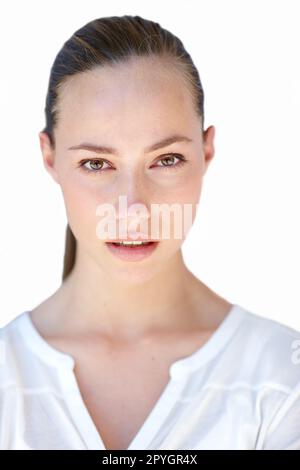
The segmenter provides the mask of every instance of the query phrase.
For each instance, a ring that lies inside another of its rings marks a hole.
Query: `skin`
[[[30,312],[33,321],[43,337],[72,339],[72,355],[81,348],[75,338],[89,338],[89,351],[102,339],[122,352],[125,346],[136,353],[137,344],[144,346],[150,337],[159,345],[163,336],[174,332],[173,342],[163,354],[175,354],[178,336],[194,332],[212,332],[226,316],[232,305],[213,291],[191,273],[184,263],[181,248],[184,238],[162,240],[154,253],[147,259],[136,262],[128,262],[115,258],[95,233],[97,218],[94,213],[98,204],[109,203],[116,207],[119,195],[127,195],[128,205],[138,202],[150,209],[151,203],[190,203],[195,208],[199,201],[205,173],[214,155],[215,126],[210,126],[202,133],[200,119],[196,112],[188,86],[178,70],[160,59],[141,58],[111,67],[107,66],[69,78],[59,97],[59,119],[54,131],[56,146],[52,149],[47,135],[40,131],[39,136],[44,166],[61,189],[70,226],[77,240],[77,258],[72,273],[56,292]],[[83,150],[67,150],[71,146],[77,145],[83,142],[112,146],[118,150],[119,155],[99,155]],[[144,153],[146,147],[174,133],[190,137],[193,141],[189,143],[175,143],[151,153]],[[90,174],[78,167],[81,159],[105,159],[104,166],[114,168],[97,174]],[[179,168],[166,170],[152,165],[162,164],[160,158],[166,157],[171,152],[181,154],[188,160]],[[189,344],[180,351],[184,354],[194,352]]]

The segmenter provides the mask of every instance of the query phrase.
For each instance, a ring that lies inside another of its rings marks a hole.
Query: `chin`
[[[169,244],[168,249],[162,250],[158,257],[153,256],[143,260],[134,262],[128,261],[106,259],[106,265],[105,272],[109,274],[113,279],[125,284],[132,285],[130,286],[143,284],[155,277],[162,271],[163,271],[170,262],[176,261],[176,257],[182,255],[180,250],[181,244],[176,243],[171,246]],[[103,258],[102,260],[102,267],[103,265]]]
[[[139,285],[151,280],[157,274],[159,270],[159,266],[149,265],[145,266],[139,266],[124,262],[124,266],[113,267],[111,266],[108,270],[113,278],[119,282],[133,286],[134,285]]]

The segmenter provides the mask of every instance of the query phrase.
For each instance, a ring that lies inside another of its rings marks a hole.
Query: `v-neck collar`
[[[132,440],[126,450],[144,450],[151,442],[163,424],[184,387],[188,374],[201,367],[221,351],[234,333],[241,322],[246,312],[240,305],[234,303],[225,318],[205,343],[192,354],[173,362],[169,369],[169,380],[159,398]],[[58,369],[61,385],[65,393],[65,402],[78,429],[86,445],[88,450],[106,450],[104,442],[83,400],[74,371],[75,361],[71,355],[62,352],[50,345],[40,334],[33,323],[28,310],[19,315],[17,324],[27,346],[37,354],[40,358]]]
[[[73,370],[69,369],[65,370],[61,369],[59,371],[63,387],[66,393],[66,403],[73,419],[86,445],[88,450],[107,450],[104,442],[84,402]],[[170,376],[169,380],[163,391],[152,409],[128,446],[126,450],[142,450],[146,449],[160,428],[165,419],[172,408],[185,384],[184,380]]]

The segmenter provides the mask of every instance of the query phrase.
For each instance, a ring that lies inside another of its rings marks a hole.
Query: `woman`
[[[181,246],[194,219],[205,173],[214,155],[214,126],[204,129],[204,96],[198,72],[180,40],[158,24],[140,17],[127,15],[95,19],[75,32],[59,52],[52,66],[46,103],[46,127],[39,135],[44,166],[62,190],[68,222],[62,285],[52,295],[30,311],[24,311],[1,330],[5,353],[1,366],[0,425],[1,449],[300,449],[300,369],[292,355],[300,333],[287,326],[257,315],[221,297],[191,273],[183,261]],[[155,220],[155,204],[169,208],[175,203],[178,210],[172,220],[166,211]],[[173,235],[182,227],[182,213],[191,215],[191,220],[179,238]],[[107,207],[109,234],[100,221]],[[171,221],[171,230],[156,230],[162,222]],[[126,241],[144,242],[143,246],[123,246]],[[126,206],[120,204],[120,197],[126,197]]]

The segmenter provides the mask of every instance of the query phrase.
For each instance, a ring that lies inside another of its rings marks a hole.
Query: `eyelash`
[[[162,165],[158,167],[163,168],[163,170],[171,170],[175,169],[176,170],[180,167],[185,163],[187,162],[187,161],[183,155],[175,153],[170,153],[163,155],[158,161],[164,160],[171,156],[171,157],[175,157],[179,159],[178,163],[173,165]],[[84,171],[90,173],[97,174],[97,173],[105,171],[105,169],[91,170],[84,166],[85,163],[90,162],[99,162],[97,161],[108,163],[109,165],[109,162],[104,159],[98,158],[94,158],[96,159],[86,159],[79,162],[79,167]]]

